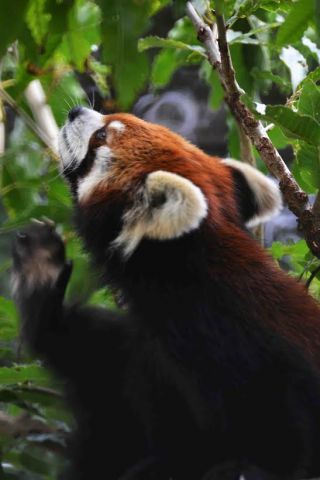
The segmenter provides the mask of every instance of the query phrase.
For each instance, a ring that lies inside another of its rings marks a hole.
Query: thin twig
[[[24,120],[26,124],[37,136],[48,149],[51,157],[56,161],[58,161],[58,155],[52,150],[51,145],[51,140],[46,134],[33,120],[24,110],[20,108],[12,97],[4,90],[0,86],[0,96],[20,117]]]
[[[55,389],[47,387],[43,387],[34,385],[29,385],[25,386],[23,385],[19,387],[19,391],[20,390],[24,392],[37,393],[52,396],[61,399],[63,399],[63,394],[59,391]]]
[[[5,150],[5,131],[4,114],[4,110],[2,102],[0,100],[0,157],[2,156]]]
[[[307,289],[309,289],[311,283],[316,276],[320,271],[320,266],[318,266],[310,275],[310,276],[307,281],[305,286],[306,286]]]
[[[206,49],[209,62],[213,67],[217,70],[221,80],[223,79],[220,54],[216,40],[216,32],[212,31],[210,27],[201,20],[201,19],[190,2],[188,2],[186,7],[187,13],[195,27],[196,27],[198,40],[203,43]]]
[[[240,141],[240,159],[244,162],[256,167],[256,162],[255,157],[252,150],[252,144],[250,139],[244,131],[244,130],[241,125],[238,124],[239,137]]]
[[[35,119],[37,124],[42,130],[45,134],[49,141],[49,146],[57,155],[58,151],[58,147],[57,143],[59,130],[50,106],[48,105],[45,93],[41,83],[38,79],[35,79],[30,82],[25,90],[25,97]]]
[[[253,153],[252,144],[250,139],[244,131],[241,125],[238,124],[239,137],[240,141],[240,159],[244,162],[249,164],[252,166],[256,167],[256,161],[255,157]],[[258,242],[263,246],[264,244],[264,224],[260,224],[253,229],[253,233]]]
[[[307,194],[301,189],[280,155],[273,145],[262,123],[256,119],[248,108],[241,100],[241,95],[244,93],[236,82],[235,74],[226,37],[226,28],[224,19],[222,14],[216,10],[218,37],[217,41],[210,28],[197,13],[192,4],[187,2],[187,14],[195,27],[199,40],[204,43],[209,63],[216,69],[225,92],[225,100],[236,120],[258,151],[272,175],[278,179],[281,190],[290,210],[298,217],[300,226],[304,233],[307,243],[313,254],[320,258],[320,228],[319,221],[314,214]]]

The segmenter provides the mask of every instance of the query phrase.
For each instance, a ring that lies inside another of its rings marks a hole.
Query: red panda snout
[[[111,163],[111,160],[114,156],[111,145],[112,141],[117,141],[117,137],[125,130],[125,124],[118,120],[112,120],[112,116],[104,115],[84,107],[75,107],[69,113],[67,121],[60,131],[59,138],[59,148],[62,172],[70,183],[73,191],[78,201],[83,201],[101,180],[107,179]]]
[[[60,131],[59,138],[59,151],[61,159],[62,171],[69,171],[76,170],[81,164],[88,152],[90,140],[94,132],[104,127],[105,125],[105,117],[97,112],[83,107],[78,107],[76,116],[74,113],[75,109],[70,110],[67,122]]]

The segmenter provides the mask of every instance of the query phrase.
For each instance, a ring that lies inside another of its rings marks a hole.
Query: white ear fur
[[[249,227],[253,227],[268,220],[269,219],[280,211],[282,207],[282,198],[277,184],[272,180],[267,177],[258,170],[250,165],[249,164],[231,159],[224,159],[223,162],[226,165],[239,170],[244,176],[254,196],[257,207],[257,213],[245,223]]]
[[[114,246],[122,248],[125,257],[129,257],[142,239],[147,238],[161,240],[166,240],[176,238],[199,227],[200,224],[207,214],[207,202],[204,195],[200,189],[189,180],[176,174],[164,171],[157,171],[149,174],[146,179],[143,191],[143,201],[140,201],[124,215],[124,225],[121,233],[114,242]]]

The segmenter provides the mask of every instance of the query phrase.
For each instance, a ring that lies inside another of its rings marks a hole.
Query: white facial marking
[[[116,120],[109,123],[111,124],[108,125],[108,129],[110,128],[118,131],[119,132],[123,132],[125,129],[125,125],[120,121]]]
[[[58,142],[62,165],[62,169],[68,168],[76,168],[85,157],[88,150],[89,141],[93,133],[105,125],[104,116],[97,112],[84,107],[83,107],[80,114],[72,121],[68,121],[64,127],[60,130]]]
[[[244,175],[247,182],[254,195],[258,210],[257,214],[245,224],[250,228],[266,221],[279,212],[282,207],[282,201],[280,192],[278,186],[274,181],[267,177],[258,170],[247,163],[231,159],[224,159],[223,162],[226,165],[239,170]]]
[[[189,180],[179,175],[164,171],[157,171],[148,175],[144,189],[144,196],[143,201],[133,206],[124,216],[124,225],[121,233],[114,242],[114,247],[120,247],[125,258],[128,258],[133,252],[143,237],[152,239],[163,240],[173,239],[198,228],[201,222],[207,216],[207,202],[201,190]]]
[[[110,162],[112,156],[111,149],[106,146],[102,146],[97,149],[93,167],[92,168],[88,175],[87,175],[79,182],[78,187],[77,193],[79,201],[83,201],[91,192],[101,180],[107,178],[107,173]]]
[[[103,174],[107,171],[108,166],[110,165],[110,161],[112,157],[111,150],[108,146],[104,145],[96,149],[95,162],[94,161],[95,167],[95,168]]]

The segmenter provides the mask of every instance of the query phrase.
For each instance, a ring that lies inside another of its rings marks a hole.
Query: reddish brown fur
[[[230,285],[245,309],[248,299],[256,298],[257,319],[262,323],[301,347],[320,367],[320,311],[317,302],[307,294],[305,287],[281,271],[268,255],[241,227],[230,169],[214,157],[209,156],[166,128],[158,125],[153,125],[128,114],[115,114],[106,116],[106,126],[117,119],[125,125],[124,131],[108,129],[108,145],[111,149],[116,160],[110,170],[107,180],[102,180],[83,201],[84,207],[106,201],[110,196],[117,195],[129,196],[135,192],[135,185],[139,184],[148,173],[158,170],[164,170],[182,175],[190,180],[202,190],[208,201],[209,211],[205,226],[205,242],[210,253],[210,239],[218,233],[221,251],[221,261],[217,262],[217,251],[212,252],[212,261],[208,266],[213,277]]]
[[[209,205],[212,209],[210,216],[214,222],[221,222],[219,206],[223,209],[223,205],[219,198],[228,198],[228,214],[238,221],[238,213],[233,194],[232,178],[229,169],[215,158],[207,155],[196,147],[164,127],[148,123],[130,114],[115,114],[106,116],[106,128],[112,121],[119,121],[125,124],[125,130],[120,132],[114,129],[109,129],[107,142],[116,160],[110,170],[107,179],[101,181],[91,194],[87,196],[84,203],[88,205],[104,202],[114,190],[123,194],[133,191],[132,186],[143,178],[149,173],[158,170],[163,170],[182,175],[190,180],[202,190],[209,201]]]

